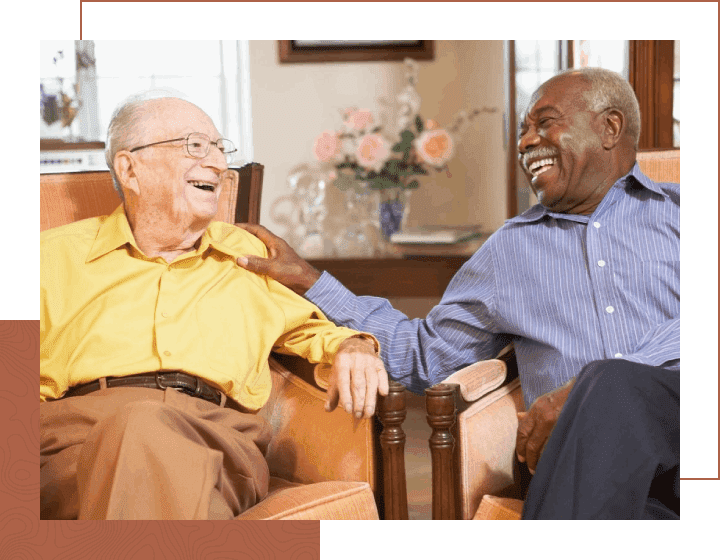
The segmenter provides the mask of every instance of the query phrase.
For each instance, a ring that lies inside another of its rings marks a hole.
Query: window
[[[238,160],[252,160],[252,133],[250,125],[249,83],[247,61],[248,41],[183,41],[41,41],[41,86],[45,92],[45,115],[41,103],[41,138],[64,140],[66,149],[90,143],[101,150],[112,113],[117,105],[128,96],[144,90],[159,88],[174,90],[199,106],[211,117],[223,136],[233,140],[238,147]],[[63,126],[62,120],[55,120],[50,97],[55,96],[57,106],[63,92],[74,100],[78,108],[77,116],[69,126]]]
[[[519,120],[527,107],[531,95],[541,84],[554,75],[568,68],[601,67],[615,71],[624,76],[633,86],[640,104],[642,123],[640,148],[662,148],[679,147],[679,93],[680,89],[679,60],[679,41],[606,41],[575,40],[571,41],[508,41],[506,45],[507,72],[510,77],[508,92],[508,126],[510,142],[508,153],[508,182],[507,201],[508,217],[518,215],[537,202],[517,162],[517,134]]]

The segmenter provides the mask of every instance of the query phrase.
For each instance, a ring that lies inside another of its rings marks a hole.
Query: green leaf
[[[355,179],[353,177],[340,173],[334,181],[334,185],[340,190],[343,191],[347,190],[352,187],[355,183]]]
[[[370,189],[380,190],[392,188],[396,188],[400,186],[399,184],[386,177],[379,175],[372,180],[370,184]]]
[[[422,118],[418,115],[416,115],[415,122],[415,123],[418,133],[422,133],[424,127]]]
[[[404,144],[409,144],[415,139],[415,135],[412,131],[405,129],[407,130],[402,131],[401,136],[401,142]]]

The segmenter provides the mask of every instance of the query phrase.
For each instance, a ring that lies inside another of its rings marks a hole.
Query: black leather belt
[[[120,387],[139,387],[159,389],[173,388],[192,396],[204,399],[219,405],[222,401],[222,393],[198,377],[179,371],[159,371],[119,377],[106,377],[107,388]],[[94,381],[89,383],[75,386],[69,389],[63,398],[81,396],[101,389],[100,381]]]

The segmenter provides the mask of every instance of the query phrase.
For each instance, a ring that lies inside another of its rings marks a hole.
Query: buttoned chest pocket
[[[626,296],[631,297],[638,307],[646,313],[650,319],[661,321],[679,316],[680,284],[680,268],[679,261],[673,260],[653,260],[631,263],[623,280],[623,287],[626,292]]]

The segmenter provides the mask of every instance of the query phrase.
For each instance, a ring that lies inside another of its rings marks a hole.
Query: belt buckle
[[[189,395],[197,397],[201,397],[200,377],[194,376],[196,383],[195,390],[186,389],[183,387],[171,387],[180,392],[184,392]],[[160,377],[161,372],[156,370],[155,376],[156,385],[162,390],[169,388],[161,382]]]
[[[159,376],[161,372],[157,371],[155,373],[155,378],[156,384],[159,389],[163,389],[163,390],[168,388],[167,386],[162,384]]]

